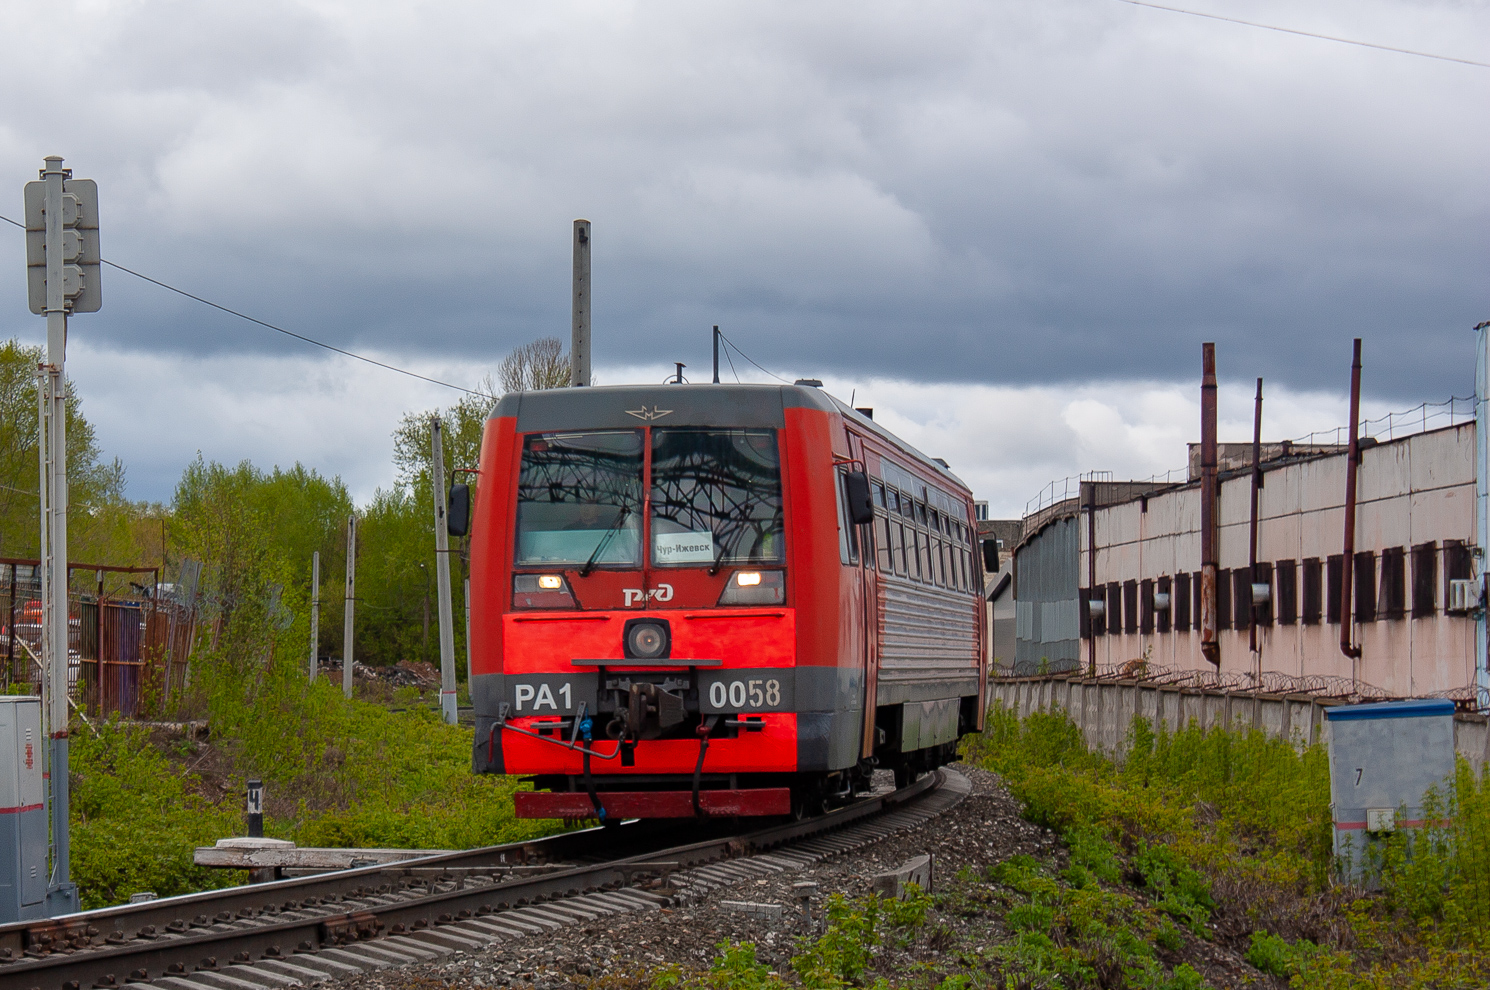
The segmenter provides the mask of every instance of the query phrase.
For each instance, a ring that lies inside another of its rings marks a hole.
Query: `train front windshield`
[[[643,450],[642,430],[608,432],[533,434],[525,439],[519,480],[517,523],[517,565],[640,565]]]
[[[652,438],[651,510],[652,514],[652,563],[656,565],[702,565],[783,561],[783,520],[780,466],[775,434],[772,430],[653,429]]]
[[[707,566],[730,563],[769,563],[785,561],[780,467],[775,431],[763,429],[652,429],[651,434],[651,563],[655,566]],[[618,431],[532,434],[525,438],[519,481],[515,562],[518,566],[641,567],[645,431]]]

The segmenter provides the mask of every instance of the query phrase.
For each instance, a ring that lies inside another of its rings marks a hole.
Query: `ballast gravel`
[[[754,942],[758,961],[787,976],[798,940],[821,934],[821,906],[834,892],[857,898],[872,891],[874,875],[897,868],[913,857],[930,853],[938,890],[964,866],[980,870],[1024,853],[1063,868],[1067,859],[1063,846],[1051,831],[1021,819],[1018,806],[991,773],[961,763],[950,767],[972,781],[972,794],[959,806],[912,831],[897,834],[799,871],[789,870],[715,889],[701,898],[672,907],[617,914],[523,937],[504,937],[482,949],[461,948],[439,960],[373,971],[323,984],[341,990],[469,990],[503,987],[550,990],[574,986],[593,990],[645,988],[658,967],[708,968],[722,942]],[[875,975],[887,975],[892,985],[936,986],[944,974],[956,971],[953,953],[989,947],[1010,937],[993,912],[970,918],[933,911],[921,938],[877,961]],[[1214,988],[1268,986],[1273,982],[1224,946],[1192,938],[1183,950],[1165,959],[1170,963],[1187,962]],[[812,917],[803,912],[803,883],[817,884],[809,900]],[[780,912],[759,907],[753,911],[740,905],[780,905]]]

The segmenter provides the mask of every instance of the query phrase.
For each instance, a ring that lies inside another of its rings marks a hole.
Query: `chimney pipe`
[[[1215,369],[1215,344],[1207,341],[1203,346],[1203,378],[1201,392],[1201,551],[1202,570],[1200,611],[1201,627],[1201,650],[1205,658],[1219,669],[1220,661],[1217,621],[1217,548],[1215,515],[1217,496],[1217,385]]]
[[[1257,380],[1254,415],[1254,432],[1252,448],[1252,478],[1250,502],[1249,545],[1249,604],[1251,620],[1249,624],[1249,648],[1254,657],[1260,684],[1261,662],[1257,624],[1258,612],[1255,599],[1251,597],[1252,586],[1260,583],[1257,562],[1257,551],[1259,520],[1259,493],[1263,480],[1260,464],[1260,441],[1263,403],[1263,380],[1260,376]]]
[[[1355,660],[1361,657],[1361,648],[1353,644],[1353,562],[1355,547],[1357,472],[1360,457],[1359,440],[1361,362],[1362,340],[1356,337],[1353,347],[1350,402],[1350,438],[1348,447],[1340,601],[1340,647],[1344,655]]]

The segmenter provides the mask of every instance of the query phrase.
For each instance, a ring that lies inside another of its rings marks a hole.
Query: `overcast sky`
[[[570,221],[581,215],[595,222],[595,359],[601,381],[657,380],[675,359],[706,375],[708,327],[717,322],[757,361],[785,377],[814,373],[961,470],[998,512],[1017,513],[1049,478],[1094,468],[1141,476],[1181,465],[1194,433],[1200,341],[1217,340],[1227,429],[1247,435],[1252,377],[1268,378],[1270,436],[1294,436],[1343,423],[1350,337],[1365,337],[1369,407],[1377,412],[1472,392],[1473,324],[1490,317],[1489,69],[1299,37],[1106,0],[937,3],[288,3],[87,2],[37,5],[5,0],[7,54],[0,62],[0,172],[12,185],[10,216],[46,153],[100,182],[104,256],[275,323],[464,384],[474,384],[509,348],[546,333],[567,336]],[[107,453],[126,459],[133,497],[164,499],[190,456],[311,466],[343,475],[361,499],[392,479],[388,433],[402,412],[452,401],[453,393],[348,362],[107,270],[103,311],[74,319],[71,370]],[[1490,62],[1490,5],[1473,2],[1176,0],[1178,7]],[[0,232],[0,333],[39,342],[43,323],[25,310],[22,237]]]

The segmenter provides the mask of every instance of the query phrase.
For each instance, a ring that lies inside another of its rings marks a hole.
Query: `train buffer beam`
[[[598,798],[607,818],[619,820],[634,818],[692,818],[696,815],[692,791],[599,791]],[[698,793],[699,807],[706,817],[755,817],[785,815],[791,812],[790,788],[723,789],[703,790]],[[597,813],[589,795],[584,792],[549,792],[535,791],[514,793],[515,813],[517,818],[582,820],[597,818]]]

